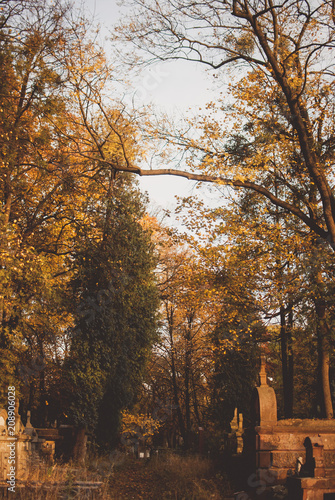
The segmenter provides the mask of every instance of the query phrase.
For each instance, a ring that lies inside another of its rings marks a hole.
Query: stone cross
[[[263,355],[261,357],[261,367],[259,375],[260,379],[260,386],[267,385],[268,385],[267,383],[266,364],[266,357],[267,356]]]

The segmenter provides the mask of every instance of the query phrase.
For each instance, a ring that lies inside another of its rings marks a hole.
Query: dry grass
[[[95,467],[83,467],[79,468],[70,463],[68,464],[61,464],[47,465],[39,463],[32,466],[27,480],[24,487],[19,487],[19,482],[17,485],[15,498],[26,500],[68,500],[72,499],[89,500],[97,499],[102,500],[109,500],[110,498],[107,492],[109,484],[109,479],[112,474],[112,464],[109,462],[109,471],[103,466],[103,473],[99,470],[100,464],[98,460]],[[92,483],[103,483],[98,489],[92,488]],[[85,488],[84,483],[90,483],[90,488]],[[8,498],[11,498],[9,493]]]
[[[72,499],[89,500],[126,500],[130,499],[147,500],[155,500],[159,498],[163,500],[219,500],[231,495],[231,490],[224,474],[218,472],[210,460],[196,456],[181,456],[170,453],[164,457],[159,456],[147,461],[133,459],[122,454],[91,458],[88,462],[86,467],[78,468],[71,464],[57,464],[50,466],[39,464],[32,469],[25,488],[17,488],[16,498],[24,500],[68,500]],[[99,491],[78,490],[75,486],[79,482],[103,482]]]
[[[165,485],[165,491],[162,491],[161,499],[168,500],[220,500],[232,493],[228,480],[224,475],[216,470],[211,460],[197,456],[192,455],[184,457],[172,454],[162,461],[157,461],[154,467],[155,473]]]

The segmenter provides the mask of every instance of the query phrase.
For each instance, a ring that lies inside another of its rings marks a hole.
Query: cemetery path
[[[205,461],[203,465],[201,460],[192,457],[188,458],[173,457],[171,461],[159,460],[145,461],[127,458],[121,465],[115,466],[114,471],[109,481],[108,493],[111,500],[171,500],[191,498],[195,500],[223,500],[231,497],[232,491],[226,477],[222,476],[214,466],[210,466],[210,462]]]
[[[157,500],[157,498],[161,498],[162,492],[162,485],[158,478],[152,469],[148,467],[145,461],[134,461],[122,465],[122,467],[116,469],[110,481],[111,486],[110,491],[113,499],[122,500],[138,499],[139,500]]]

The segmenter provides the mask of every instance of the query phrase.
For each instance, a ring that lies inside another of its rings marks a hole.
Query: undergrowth
[[[156,456],[147,461],[135,459],[125,455],[115,453],[101,457],[90,457],[85,467],[78,467],[73,464],[55,464],[50,466],[39,464],[32,468],[24,487],[17,484],[15,498],[23,500],[69,500],[73,499],[88,500],[126,500],[130,499],[147,500],[220,500],[233,495],[226,475],[216,467],[214,463],[209,459],[194,455],[183,456],[172,453],[162,456]],[[98,482],[102,483],[98,491],[78,489],[78,484]],[[2,493],[6,494],[5,488]]]

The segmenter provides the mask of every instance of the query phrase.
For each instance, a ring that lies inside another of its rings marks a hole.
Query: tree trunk
[[[184,443],[187,441],[186,432],[185,426],[179,402],[178,389],[176,377],[176,373],[175,366],[174,355],[172,351],[171,362],[172,377],[173,389],[174,401],[176,409],[179,429],[184,441]]]
[[[73,453],[73,457],[75,462],[81,465],[85,465],[86,452],[87,438],[86,431],[84,427],[80,427],[77,431],[75,444],[74,446]]]
[[[333,419],[333,407],[331,393],[329,374],[329,348],[330,350],[328,339],[329,330],[326,318],[326,308],[325,293],[322,272],[322,264],[319,257],[319,241],[315,238],[313,249],[312,285],[314,285],[315,290],[314,295],[314,299],[316,318],[316,328],[318,347],[318,381],[321,386],[321,396],[320,394],[322,416],[329,419]]]
[[[185,449],[189,449],[190,445],[191,420],[190,403],[190,355],[188,343],[188,339],[187,342],[185,357],[185,409],[186,431],[186,439],[184,445],[185,445]]]
[[[293,330],[293,304],[289,304],[288,318],[287,333],[288,360],[288,412],[293,418],[294,396],[294,365],[293,342],[292,336]]]
[[[201,426],[202,424],[199,411],[198,400],[197,395],[196,384],[194,378],[194,373],[192,373],[192,387],[193,403],[194,411],[198,426]]]
[[[281,344],[282,366],[283,389],[284,409],[284,418],[293,418],[293,361],[292,338],[292,306],[289,308],[289,324],[286,323],[286,312],[284,306],[281,306],[280,311],[281,326],[280,333]]]
[[[167,311],[167,315],[169,324],[170,349],[171,355],[171,363],[172,381],[174,402],[176,409],[179,429],[181,434],[184,441],[187,441],[186,432],[185,426],[181,410],[179,402],[178,390],[177,379],[175,364],[174,348],[173,329],[173,311],[168,311],[168,304],[166,307]]]
[[[318,354],[318,379],[321,383],[322,391],[322,404],[321,409],[323,416],[329,419],[333,419],[333,407],[331,393],[329,374],[329,366],[330,362],[329,357],[329,347],[327,337],[326,312],[325,299],[319,298],[315,300],[315,307],[317,323]]]
[[[4,206],[2,222],[3,232],[1,239],[1,249],[5,254],[8,250],[7,241],[7,237],[6,233],[10,218],[12,202],[12,193],[8,190]],[[0,286],[0,346],[6,349],[7,345],[5,335],[4,327],[5,317],[5,291]],[[0,263],[0,267],[5,267],[1,261]]]

